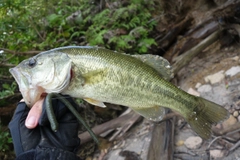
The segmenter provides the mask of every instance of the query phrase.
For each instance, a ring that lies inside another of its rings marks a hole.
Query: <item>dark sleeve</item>
[[[55,159],[64,160],[81,160],[80,158],[76,156],[73,152],[68,152],[70,151],[63,150],[56,148],[43,148],[37,147],[36,149],[30,150],[19,155],[16,159],[17,160],[57,160]]]
[[[9,125],[10,132],[13,140],[14,148],[16,155],[17,156],[26,151],[33,149],[37,146],[40,141],[41,135],[40,137],[40,132],[39,127],[37,127],[34,129],[30,129],[26,128],[25,123],[26,118],[30,109],[28,108],[24,102],[23,102],[18,103],[18,104],[13,117]]]

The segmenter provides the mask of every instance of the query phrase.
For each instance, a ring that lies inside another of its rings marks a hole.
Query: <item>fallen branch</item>
[[[159,48],[165,49],[169,47],[177,38],[177,37],[182,30],[186,29],[190,24],[193,18],[189,16],[187,16],[184,20],[177,24],[171,29],[168,32],[162,39],[157,42],[159,44]]]
[[[9,53],[16,55],[35,55],[41,52],[44,52],[42,51],[30,51],[20,52],[11,50],[4,48],[0,48],[0,50],[2,50]]]
[[[175,119],[176,119],[174,116],[174,118],[170,120],[170,119],[164,121],[158,124],[154,124],[151,141],[149,146],[147,159],[156,160],[158,160],[161,156],[161,159],[166,159],[171,160],[173,159],[174,151],[174,133]]]
[[[218,39],[219,35],[221,32],[222,31],[218,30],[202,41],[196,46],[192,48],[183,54],[179,56],[178,56],[176,61],[173,65],[173,70],[174,74],[175,74],[191,61],[196,55],[209,46]]]
[[[132,111],[128,114],[109,121],[100,125],[94,127],[92,130],[96,135],[99,135],[109,130],[118,128],[119,127],[125,126],[131,121],[135,120],[135,122],[141,118],[142,117],[138,114]],[[85,132],[81,134],[80,133],[79,137],[81,140],[81,144],[83,144],[90,141],[92,138],[88,132]]]
[[[15,67],[15,65],[7,63],[0,63],[0,66],[5,67]]]

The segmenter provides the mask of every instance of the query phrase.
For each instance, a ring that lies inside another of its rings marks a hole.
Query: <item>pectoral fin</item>
[[[85,98],[84,100],[93,105],[98,106],[104,108],[106,107],[104,103],[103,102],[92,99],[88,98]]]
[[[167,60],[160,56],[154,55],[146,54],[144,55],[131,55],[134,57],[140,60],[151,67],[155,69],[160,75],[160,76],[166,80],[170,80],[172,79],[174,75],[171,67],[169,62]]]
[[[133,110],[141,115],[146,118],[153,121],[161,121],[163,118],[165,114],[165,108],[163,107],[156,106],[149,108],[145,108],[131,107],[129,108],[133,109]]]

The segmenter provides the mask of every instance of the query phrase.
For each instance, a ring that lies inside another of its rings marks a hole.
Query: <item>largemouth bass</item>
[[[199,97],[194,96],[187,93],[167,81],[172,78],[172,73],[170,65],[167,60],[159,56],[149,55],[135,55],[133,56],[97,47],[84,47],[70,46],[55,49],[41,53],[22,62],[17,66],[9,70],[16,80],[23,97],[28,106],[31,107],[40,97],[42,93],[58,93],[67,94],[73,97],[81,98],[92,104],[105,108],[104,102],[121,105],[129,107],[149,120],[160,121],[163,117],[165,113],[165,107],[169,108],[177,112],[183,116],[193,129],[200,136],[205,139],[209,138],[211,134],[211,125],[223,120],[228,117],[228,112],[222,107],[214,103]]]

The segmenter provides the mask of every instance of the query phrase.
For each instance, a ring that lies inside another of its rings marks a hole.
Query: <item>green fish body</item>
[[[196,97],[185,92],[172,84],[168,81],[172,76],[171,68],[168,62],[161,57],[152,55],[137,55],[132,56],[97,47],[72,47],[66,47],[54,49],[46,52],[41,53],[32,58],[21,63],[10,71],[18,82],[21,92],[26,99],[38,99],[33,96],[28,97],[29,93],[33,95],[38,95],[44,92],[50,93],[57,92],[70,95],[70,96],[84,99],[89,103],[103,107],[105,102],[126,106],[131,108],[146,118],[155,121],[160,121],[163,117],[165,113],[164,107],[169,108],[177,112],[183,116],[191,126],[202,138],[206,139],[210,137],[211,133],[211,125],[223,120],[228,117],[228,113],[223,107],[199,97]],[[32,83],[36,78],[31,78],[34,74],[45,75],[43,80],[37,80],[40,82]],[[24,76],[23,80],[19,80],[20,75]],[[54,76],[49,76],[50,69]],[[41,65],[42,69],[38,69],[38,63]],[[43,60],[52,59],[48,63]],[[53,65],[53,63],[55,68],[51,70]],[[44,64],[47,69],[44,70]],[[58,57],[62,57],[60,61]],[[30,63],[33,67],[29,67]],[[57,80],[53,77],[58,77]],[[32,86],[29,87],[30,82]]]

